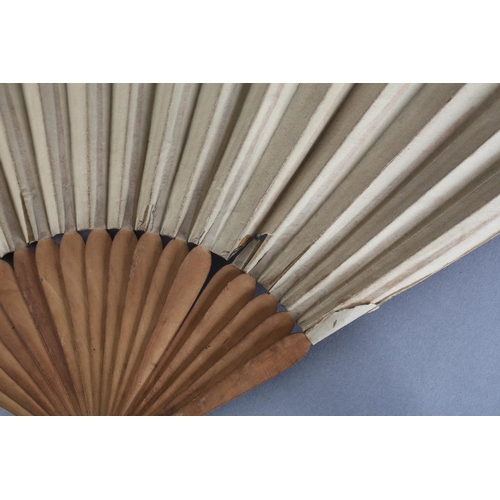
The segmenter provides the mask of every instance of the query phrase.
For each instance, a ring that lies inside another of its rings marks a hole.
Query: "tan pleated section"
[[[2,165],[3,171],[24,237],[26,243],[36,241],[48,237],[50,233],[39,176],[38,175],[33,142],[31,135],[30,126],[21,85],[17,84],[0,84],[0,161]]]
[[[109,159],[111,135],[111,84],[79,84],[67,84],[67,90],[71,137],[71,146],[76,217],[77,230],[96,228],[105,228],[107,220],[108,184]]]
[[[165,214],[167,203],[185,141],[199,89],[199,84],[158,84],[156,88],[154,112],[151,121],[151,127],[146,158],[141,183],[141,191],[137,209],[138,217],[136,225],[137,229],[158,232],[161,227]]]
[[[360,219],[359,214],[353,214],[350,220],[345,212],[364,200],[376,206],[377,200],[364,198],[362,193],[382,174],[388,174],[387,165],[421,130],[460,88],[460,85],[428,85],[421,90],[396,119],[373,147],[339,186],[307,224],[302,227],[291,245],[283,244],[273,263],[259,278],[266,280],[267,285],[271,284],[279,294],[282,290],[281,283],[293,285],[297,275],[305,275],[315,267],[304,261],[311,253],[308,249],[312,245],[316,247],[314,254],[315,262],[320,261],[332,248],[336,240],[327,245],[325,234],[322,238],[326,241],[320,250],[321,236],[327,226],[333,223],[337,240],[347,231],[341,224],[343,220],[353,228]],[[304,188],[307,181],[304,176],[311,170],[317,172],[318,167],[336,151],[341,143],[338,138],[343,124],[354,116],[349,114],[332,123],[306,163],[297,182]],[[348,113],[362,95],[358,92],[364,88],[360,86],[354,90],[345,103],[345,109]],[[399,175],[403,175],[402,166],[398,166]],[[380,185],[381,189],[387,189],[388,185]],[[371,86],[367,86],[365,93],[371,90]],[[297,264],[300,257],[302,265]],[[289,201],[288,207],[295,201]]]
[[[204,197],[207,192],[231,135],[233,127],[241,109],[250,86],[239,84],[202,84],[200,90],[186,142],[168,201],[167,209],[161,232],[185,239],[187,239]]]
[[[108,185],[107,228],[124,228],[133,229],[140,190],[141,181],[147,149],[153,107],[155,84],[114,84],[112,88],[112,102],[111,135]]]
[[[0,84],[0,256],[60,233],[93,228],[143,230],[193,243],[222,256],[263,285],[292,314],[313,344],[462,256],[500,233],[500,84],[343,84],[258,83],[254,84],[150,84],[33,84]],[[37,303],[37,311],[50,311],[51,319],[33,318],[43,339],[47,339],[50,322],[60,325],[54,339],[79,339],[77,356],[90,357],[93,369],[69,368],[59,375],[68,397],[57,391],[60,402],[76,411],[128,412],[138,405],[146,388],[136,380],[149,342],[159,340],[153,333],[160,305],[146,280],[128,290],[134,248],[110,249],[109,259],[119,277],[115,283],[96,278],[108,259],[104,234],[101,255],[88,256],[95,271],[88,271],[80,242],[77,262],[71,264],[63,283],[73,274],[92,275],[97,288],[91,293],[83,281],[50,304]],[[195,322],[189,311],[157,354],[159,365],[148,371],[148,388],[152,390],[166,365],[184,345],[187,333],[182,321]],[[105,295],[108,315],[101,306],[94,320],[74,308],[77,301],[97,303]],[[137,305],[154,299],[146,319],[137,319]],[[161,275],[157,264],[142,262],[145,276]],[[160,289],[161,300],[167,300],[170,285]],[[58,355],[56,345],[49,341],[51,359]],[[121,340],[122,311],[128,311]],[[52,292],[42,284],[45,302]],[[31,300],[27,284],[23,284],[27,302]],[[62,289],[56,274],[50,279]],[[59,350],[72,357],[66,345]],[[134,385],[132,401],[127,389]],[[164,276],[173,276],[166,266]]]
[[[66,84],[38,84],[23,84],[23,93],[27,111],[36,159],[36,163],[44,200],[51,235],[76,230],[74,194],[74,185],[72,177],[70,128]]]
[[[266,148],[273,137],[297,90],[297,84],[272,84],[268,85],[254,85],[250,90],[223,157],[212,182],[213,189],[209,190],[201,207],[198,218],[189,237],[192,242],[201,243],[208,248],[213,249],[215,241],[220,233],[220,229],[226,222],[231,212],[235,209],[237,201],[247,186]]]
[[[0,161],[0,198],[1,202],[0,219],[0,255],[4,255],[22,247],[26,241],[14,206],[12,200],[2,166]]]

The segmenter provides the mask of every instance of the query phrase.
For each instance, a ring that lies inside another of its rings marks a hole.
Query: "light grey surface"
[[[312,348],[303,360],[286,372],[213,412],[214,415],[500,415],[500,236],[457,262],[384,304],[380,309],[359,319]],[[0,409],[0,416],[7,413]]]

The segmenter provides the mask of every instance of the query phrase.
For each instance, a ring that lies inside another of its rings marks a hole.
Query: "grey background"
[[[500,307],[500,237],[497,237],[452,265],[389,301],[376,311],[357,320],[312,348],[303,360],[287,371],[215,411],[212,415],[500,415]],[[8,414],[0,408],[0,415]]]

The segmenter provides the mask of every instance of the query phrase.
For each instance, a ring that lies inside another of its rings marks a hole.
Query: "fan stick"
[[[196,398],[241,366],[284,337],[290,334],[294,325],[293,317],[289,313],[281,312],[273,315],[261,323],[226,352],[215,364],[211,366],[196,380],[174,399],[174,395],[160,399],[146,413],[152,414],[163,410],[172,413],[190,401]]]
[[[85,261],[89,314],[90,347],[91,359],[93,408],[95,416],[100,414],[100,397],[102,385],[102,368],[104,345],[104,337],[106,320],[107,302],[108,274],[110,253],[112,241],[107,231],[100,229],[92,231],[88,237],[85,250]]]
[[[60,340],[56,333],[56,329],[38,276],[34,253],[29,248],[24,248],[14,252],[14,268],[19,284],[22,293],[25,299],[32,317],[42,337],[44,344],[56,370],[64,386],[65,394],[60,394],[64,399],[65,405],[70,414],[81,413],[82,409],[80,407],[66,359],[61,344]]]
[[[42,375],[45,382],[52,389],[47,394],[53,392],[56,398],[54,403],[60,412],[64,414],[72,414],[71,407],[61,380],[45,347],[42,336],[36,326],[26,303],[23,297],[13,270],[6,262],[0,260],[0,305],[14,327],[19,338],[30,354]],[[44,388],[44,383],[39,381],[40,387]]]
[[[66,291],[61,269],[60,254],[60,248],[53,239],[45,239],[38,242],[35,254],[38,274],[45,297],[65,356],[79,403],[82,413],[86,405],[83,387],[81,368],[75,346],[74,334]]]
[[[230,375],[215,385],[204,394],[178,411],[175,415],[204,415],[272,378],[300,361],[307,353],[310,347],[310,342],[304,334],[288,335],[236,370]]]
[[[34,382],[17,358],[6,346],[4,340],[8,336],[7,332],[0,337],[0,368],[34,401],[46,412],[52,414],[57,414],[57,412],[47,397]],[[5,316],[0,318],[0,327],[4,333],[9,331],[4,329],[6,325],[1,319],[5,319]]]
[[[15,327],[0,306],[0,362],[4,368],[6,363],[10,358],[10,362],[14,361],[14,365],[19,364],[29,379],[27,392],[44,408],[51,414],[65,414],[64,408],[60,403],[51,388],[42,375],[33,359],[18,335]],[[34,392],[30,392],[29,388],[34,388]],[[11,357],[15,358],[12,361]]]
[[[156,381],[161,374],[164,367],[171,361],[190,334],[192,330],[196,327],[215,300],[229,282],[233,279],[241,274],[241,271],[233,265],[227,265],[217,272],[214,277],[210,280],[198,298],[178,332],[163,355],[160,361],[151,376],[151,380]],[[130,392],[127,398],[121,406],[120,415],[124,415],[130,413],[139,404],[141,396],[150,388],[151,384],[142,388],[133,401]]]
[[[256,286],[255,280],[248,275],[240,275],[228,284],[216,299],[198,325],[191,333],[176,355],[166,367],[155,385],[149,390],[140,407],[139,411],[153,399],[160,389],[172,383],[210,341],[214,336],[218,334],[240,310],[252,299]]]
[[[111,415],[117,398],[118,387],[123,377],[125,363],[129,356],[133,339],[136,334],[142,312],[148,293],[153,275],[163,248],[160,236],[154,233],[145,232],[138,241],[133,256],[124,308],[113,371],[109,408],[111,409]]]
[[[12,414],[16,416],[33,416],[31,413],[21,406],[16,402],[10,398],[4,393],[0,392],[0,406]]]
[[[119,388],[117,410],[128,405],[130,401],[130,384],[137,370],[152,333],[158,320],[166,299],[181,265],[189,251],[187,243],[178,239],[173,239],[166,245],[158,262],[141,316],[139,325],[135,336],[130,354],[128,358],[122,383]]]
[[[121,229],[116,235],[112,243],[110,252],[108,286],[107,307],[103,363],[102,376],[102,386],[100,410],[103,415],[108,414],[111,377],[116,353],[117,339],[124,309],[129,274],[137,239],[133,231],[126,229]]]
[[[70,232],[63,235],[60,247],[61,269],[66,291],[73,329],[80,370],[82,377],[85,399],[85,414],[93,415],[93,408],[90,344],[88,298],[86,281],[85,258],[85,244],[83,238],[76,232]]]
[[[131,386],[131,399],[137,395],[142,386],[146,386],[150,376],[192,307],[208,275],[211,264],[211,255],[209,251],[201,247],[197,247],[190,251],[180,268],[167,299],[135,376]]]
[[[205,339],[199,344],[198,354],[190,364],[170,384],[157,387],[153,398],[149,398],[150,402],[146,408],[152,405],[159,396],[160,401],[158,405],[163,408],[167,402],[172,400],[176,395],[180,394],[197,380],[238,342],[266,319],[275,314],[278,303],[276,299],[268,294],[262,294],[252,300],[242,308],[234,318],[211,339]]]
[[[36,402],[32,399],[18,383],[16,379],[12,379],[0,366],[0,386],[4,394],[20,406],[27,412],[35,416],[48,416],[47,412]]]

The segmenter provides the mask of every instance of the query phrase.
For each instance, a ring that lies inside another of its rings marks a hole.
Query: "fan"
[[[204,414],[299,362],[313,344],[500,233],[500,85],[490,84],[4,84],[0,85],[0,255],[6,256],[0,267],[0,405],[15,414],[125,415]],[[295,321],[303,331],[296,334]]]

